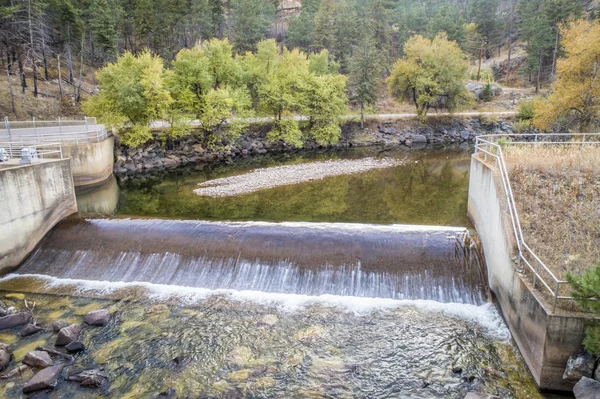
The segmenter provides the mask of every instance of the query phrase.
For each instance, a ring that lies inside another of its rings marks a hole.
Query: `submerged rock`
[[[54,333],[55,332],[59,332],[61,329],[70,325],[71,324],[65,321],[59,320],[57,321],[55,321],[52,325]]]
[[[580,352],[570,357],[567,363],[567,366],[563,375],[563,379],[566,379],[573,382],[578,381],[583,377],[591,378],[594,371],[595,366],[597,358],[587,352]]]
[[[35,323],[28,323],[25,327],[21,332],[21,336],[24,337],[32,335],[43,330],[43,327]]]
[[[73,341],[65,346],[66,350],[70,353],[77,353],[85,350],[85,347],[83,343],[79,341]]]
[[[110,313],[108,309],[101,309],[93,311],[86,314],[83,321],[89,325],[96,326],[104,326],[109,323],[110,317]]]
[[[600,382],[593,379],[587,377],[583,377],[575,386],[573,389],[573,393],[576,399],[596,399],[600,398]]]
[[[54,364],[48,353],[44,351],[33,351],[27,353],[23,359],[23,363],[31,367],[38,368],[45,368],[53,365]]]
[[[78,341],[79,334],[81,331],[81,326],[73,324],[68,326],[61,329],[58,334],[55,345],[58,346],[65,346],[69,344],[74,341]]]
[[[27,324],[31,318],[31,314],[27,312],[17,312],[19,313],[9,314],[0,318],[0,330],[11,328]]]
[[[108,384],[108,375],[103,368],[95,368],[97,369],[92,369],[76,370],[70,371],[65,379],[68,381],[72,381],[79,382],[81,386],[95,388],[106,388]]]
[[[171,388],[166,391],[160,393],[156,396],[154,397],[157,399],[172,399],[176,398],[177,392],[175,388]]]
[[[43,369],[36,374],[27,382],[23,388],[23,392],[26,393],[32,392],[44,389],[53,389],[57,385],[59,377],[62,371],[64,366],[61,364]]]
[[[0,343],[0,371],[4,370],[10,362],[11,356],[12,358],[12,354],[9,350],[7,345],[3,343]]]

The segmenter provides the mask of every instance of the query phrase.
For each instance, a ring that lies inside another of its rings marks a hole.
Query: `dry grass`
[[[513,190],[526,242],[559,278],[563,278],[567,272],[578,273],[600,261],[600,146],[587,146],[583,148],[577,145],[569,146],[507,146],[504,151]]]

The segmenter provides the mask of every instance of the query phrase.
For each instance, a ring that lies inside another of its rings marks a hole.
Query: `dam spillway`
[[[485,301],[484,289],[485,281],[480,263],[464,251],[464,237],[468,234],[465,228],[393,225],[311,223],[216,222],[149,219],[86,219],[72,216],[54,228],[30,257],[15,273],[22,275],[49,276],[58,279],[90,280],[107,282],[146,283],[210,289],[226,289],[298,294],[316,296],[325,294],[345,296],[404,299],[420,299],[459,303],[480,304]]]

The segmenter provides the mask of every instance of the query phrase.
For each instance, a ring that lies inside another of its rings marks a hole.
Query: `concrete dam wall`
[[[486,259],[489,278],[489,285],[500,307],[509,328],[538,386],[543,390],[572,391],[573,384],[562,378],[568,358],[581,348],[585,324],[583,317],[553,313],[538,292],[530,286],[517,270],[517,266],[511,259],[516,258],[517,250],[508,215],[506,211],[506,199],[503,192],[496,184],[500,177],[495,178],[496,170],[473,155],[471,163],[468,209],[469,216],[477,230],[481,240]]]
[[[86,219],[72,216],[51,231],[36,251],[18,270],[19,274],[67,279],[115,282],[140,282],[212,289],[228,289],[311,295],[331,294],[335,295],[403,299],[426,299],[444,302],[479,304],[485,302],[485,281],[480,264],[465,254],[463,243],[467,233],[464,228],[312,223],[217,222],[162,220]]]
[[[13,270],[25,259],[49,230],[65,217],[77,211],[72,177],[68,159],[62,160],[44,160],[36,164],[7,167],[0,170],[0,227],[0,274],[4,274]]]

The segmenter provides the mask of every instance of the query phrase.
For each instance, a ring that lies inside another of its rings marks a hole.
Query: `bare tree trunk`
[[[540,88],[541,73],[542,67],[542,51],[540,51],[539,54],[538,70],[537,73],[536,86],[535,93],[538,93]]]
[[[81,42],[80,59],[79,80],[76,97],[76,102],[80,102],[81,94],[82,78],[83,62],[84,56],[83,58],[84,52],[84,45],[85,33],[83,33],[82,36]]]
[[[73,68],[72,57],[70,39],[70,27],[71,26],[67,27],[67,41],[66,45],[67,55],[67,60],[68,76],[67,81],[72,84],[73,82]]]
[[[37,76],[37,67],[36,63],[35,44],[33,38],[33,31],[31,11],[31,0],[28,0],[27,4],[28,22],[29,33],[30,43],[31,58],[32,66],[33,71],[34,97],[38,97]]]
[[[514,27],[514,1],[512,0],[510,2],[510,21],[508,39],[508,45],[507,66],[506,81],[506,85],[510,87],[511,81],[511,67],[512,45],[512,35]]]
[[[10,74],[7,70],[7,81],[9,92],[10,97],[11,101],[11,108],[12,112],[15,116],[16,118],[16,110],[15,105],[14,94],[12,88],[12,83],[10,78]]]
[[[361,102],[361,108],[360,106],[361,114],[361,129],[364,129],[364,102]]]
[[[558,49],[559,39],[559,30],[557,26],[556,30],[555,45],[553,52],[552,68],[551,70],[552,78],[554,78],[555,73],[556,61]]]
[[[484,46],[482,42],[479,53],[479,58],[477,74],[477,81],[480,81],[481,77],[481,69]]]
[[[57,58],[58,76],[59,89],[60,95],[60,99],[62,99],[64,94],[63,91],[62,82],[61,67],[60,54],[57,54]]]

